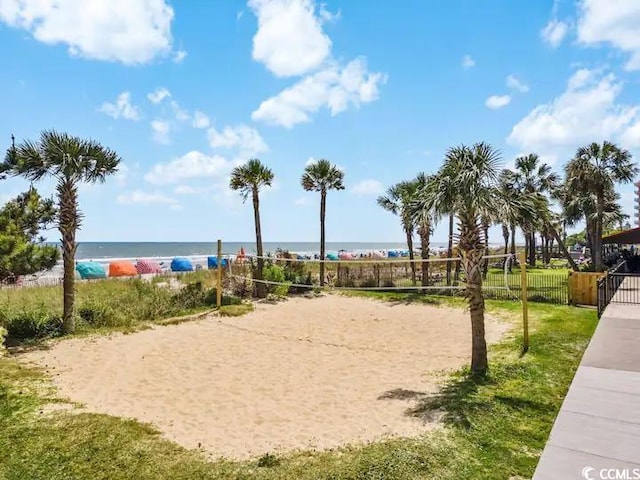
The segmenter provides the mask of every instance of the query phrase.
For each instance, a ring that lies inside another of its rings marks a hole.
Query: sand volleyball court
[[[404,413],[416,400],[410,395],[393,395],[388,392],[433,392],[435,379],[428,372],[463,366],[470,358],[470,325],[467,311],[419,305],[391,304],[364,299],[330,295],[317,298],[293,298],[275,305],[259,304],[252,314],[235,318],[213,317],[172,326],[159,327],[127,335],[118,334],[60,341],[49,350],[26,353],[21,358],[46,368],[62,396],[84,404],[89,411],[134,418],[155,425],[165,436],[188,448],[201,448],[212,455],[240,458],[295,449],[329,448],[348,443],[372,441],[388,435],[415,436],[431,427]],[[495,342],[506,327],[488,318],[487,339]]]

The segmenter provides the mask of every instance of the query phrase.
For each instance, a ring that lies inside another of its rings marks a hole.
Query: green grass
[[[215,278],[213,271],[190,273],[179,277],[185,288],[176,290],[160,285],[170,280],[166,277],[157,277],[150,282],[137,279],[127,280],[110,279],[93,282],[78,282],[76,289],[76,297],[77,333],[84,333],[99,330],[134,330],[139,327],[165,319],[211,310],[215,307]],[[5,327],[14,341],[32,341],[60,334],[62,311],[62,286],[0,290],[0,327]],[[223,304],[239,303],[240,299],[224,296]]]
[[[532,331],[530,352],[520,356],[521,339],[514,327],[514,334],[490,349],[490,376],[484,381],[475,384],[462,370],[448,379],[439,395],[420,399],[408,415],[430,417],[438,408],[445,411],[445,428],[416,439],[400,439],[321,453],[306,452],[286,456],[268,455],[249,462],[208,461],[196,451],[188,451],[164,439],[152,427],[133,421],[89,413],[41,415],[42,406],[50,395],[43,387],[41,374],[20,366],[12,359],[0,358],[0,478],[13,479],[190,479],[285,479],[364,480],[433,478],[438,480],[530,478],[557,412],[597,321],[593,311],[564,306],[532,304],[530,314]],[[487,301],[489,313],[511,319],[518,326],[519,303]],[[412,301],[408,295],[366,292],[366,296],[388,301]],[[431,298],[442,305],[460,305],[460,298]]]

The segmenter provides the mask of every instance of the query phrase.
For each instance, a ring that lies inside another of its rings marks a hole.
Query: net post
[[[528,299],[527,282],[526,259],[525,253],[523,251],[519,256],[521,276],[521,297],[522,305],[523,327],[523,352],[527,352],[529,348],[529,336],[528,313]]]
[[[217,241],[217,270],[216,275],[217,273],[216,283],[217,287],[216,288],[216,302],[217,308],[221,308],[222,298],[222,242],[219,238]]]

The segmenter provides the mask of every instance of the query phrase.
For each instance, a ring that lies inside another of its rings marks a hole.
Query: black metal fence
[[[640,273],[630,273],[626,262],[623,262],[599,280],[598,281],[598,316],[600,317],[606,308],[610,303],[629,304],[636,304],[640,305]]]

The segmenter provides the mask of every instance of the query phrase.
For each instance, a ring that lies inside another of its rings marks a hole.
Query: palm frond
[[[308,191],[318,191],[339,190],[344,190],[344,172],[339,168],[326,159],[320,159],[306,166],[301,181],[302,188]]]

